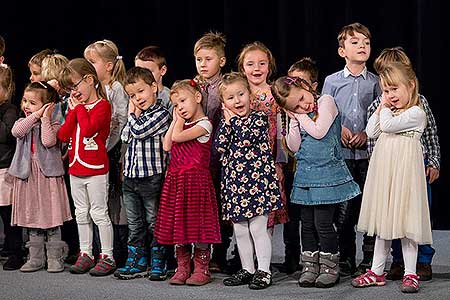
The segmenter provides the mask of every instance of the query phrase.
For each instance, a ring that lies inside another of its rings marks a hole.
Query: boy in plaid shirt
[[[431,209],[431,191],[430,184],[434,182],[439,177],[440,165],[440,147],[436,123],[427,100],[423,95],[419,95],[420,99],[421,105],[425,112],[427,117],[427,125],[421,137],[421,141],[423,148],[427,178],[428,202]],[[374,66],[375,70],[379,74],[383,71],[387,64],[394,62],[399,62],[411,67],[411,61],[401,47],[396,47],[384,49],[375,61]],[[417,270],[417,274],[422,282],[432,279],[432,272],[431,263],[435,250],[429,245],[419,245],[418,249]],[[403,278],[404,268],[401,245],[399,240],[394,240],[392,244],[392,251],[393,261],[391,265],[390,270],[386,278],[392,280],[399,280]],[[381,96],[378,96],[368,108],[367,115],[367,120],[376,111],[381,101]],[[369,138],[367,143],[369,156],[371,156],[376,140]]]
[[[128,120],[121,134],[121,138],[124,143],[129,144],[125,157],[123,191],[129,231],[128,244],[128,257],[126,265],[116,271],[115,276],[120,279],[129,279],[148,276],[150,280],[166,280],[165,254],[167,249],[157,244],[153,236],[153,231],[156,219],[165,168],[165,161],[162,140],[169,126],[169,111],[162,106],[156,95],[158,88],[151,71],[138,67],[133,67],[128,71],[124,87],[130,98],[128,114]],[[151,251],[151,267],[147,275],[147,257],[149,247]]]

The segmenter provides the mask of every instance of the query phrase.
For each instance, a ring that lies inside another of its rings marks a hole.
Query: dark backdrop
[[[165,78],[165,85],[170,86],[175,79],[191,78],[195,73],[193,54],[193,45],[202,34],[210,30],[222,31],[228,38],[226,53],[228,61],[225,71],[236,70],[236,57],[242,45],[257,40],[263,42],[272,50],[278,64],[278,74],[284,74],[291,63],[304,56],[311,56],[317,61],[320,69],[320,83],[329,74],[343,68],[345,62],[338,56],[336,36],[341,27],[352,22],[360,22],[368,27],[372,34],[372,53],[367,67],[373,72],[372,62],[384,47],[403,46],[415,66],[419,79],[421,91],[429,101],[438,125],[442,156],[441,178],[433,186],[433,204],[432,209],[434,229],[450,229],[450,205],[446,196],[449,181],[448,133],[444,131],[446,111],[450,108],[442,84],[449,84],[444,68],[444,45],[448,39],[443,12],[444,4],[439,1],[426,0],[404,1],[352,1],[348,0],[330,1],[316,0],[294,1],[268,1],[264,0],[248,1],[217,0],[211,1],[172,1],[168,0],[146,1],[37,1],[31,2],[6,0],[1,3],[0,32],[7,41],[6,60],[13,68],[16,75],[18,99],[29,76],[27,61],[34,54],[44,48],[55,48],[69,58],[81,57],[84,49],[89,43],[105,38],[113,40],[118,46],[127,67],[131,67],[136,53],[145,46],[153,44],[160,45],[166,52],[169,70]]]

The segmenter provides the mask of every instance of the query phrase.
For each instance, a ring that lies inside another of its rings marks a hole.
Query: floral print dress
[[[222,119],[215,141],[215,147],[222,155],[223,174],[221,183],[223,220],[230,220],[234,223],[245,221],[254,217],[268,214],[283,207],[273,158],[269,144],[268,131],[268,120],[265,113],[252,111],[248,117],[241,118],[237,117],[232,118],[228,126]]]

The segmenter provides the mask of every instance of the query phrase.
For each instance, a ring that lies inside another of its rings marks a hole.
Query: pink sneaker
[[[417,275],[413,274],[408,274],[403,277],[403,279],[401,287],[401,291],[404,293],[417,293],[419,289],[419,278]]]
[[[386,284],[385,279],[385,272],[383,275],[379,275],[375,274],[372,270],[369,269],[366,273],[361,275],[354,279],[353,279],[351,283],[353,287],[362,288],[360,287],[379,286],[383,286]]]

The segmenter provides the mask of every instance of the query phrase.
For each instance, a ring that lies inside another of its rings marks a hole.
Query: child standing
[[[342,28],[338,35],[338,54],[345,59],[346,64],[344,70],[340,71],[328,76],[325,80],[322,93],[330,95],[335,99],[341,118],[342,131],[341,137],[344,159],[354,179],[362,191],[368,167],[367,138],[365,130],[367,119],[367,108],[376,97],[381,94],[378,81],[378,77],[367,70],[366,63],[371,53],[371,36],[367,27],[358,23],[353,23]],[[340,270],[342,275],[355,275],[363,273],[370,265],[373,254],[374,239],[365,235],[362,248],[363,252],[363,260],[356,269],[356,237],[355,226],[357,222],[361,203],[361,195],[341,205],[338,210],[343,212],[344,216],[337,216],[344,221],[339,227]]]
[[[17,145],[11,165],[8,171],[14,177],[13,196],[12,224],[28,228],[29,238],[27,245],[29,249],[29,260],[19,269],[23,272],[33,272],[43,268],[45,264],[44,242],[47,235],[46,249],[47,253],[47,272],[62,272],[64,268],[63,260],[64,250],[67,246],[61,239],[61,231],[60,227],[64,222],[72,219],[63,176],[64,169],[61,157],[61,151],[56,134],[59,128],[59,123],[52,120],[52,116],[54,105],[59,99],[56,90],[44,81],[30,83],[25,89],[21,104],[25,117],[16,121],[12,129],[12,135],[17,138]]]
[[[125,83],[125,88],[130,98],[128,120],[122,132],[121,138],[124,143],[128,144],[125,161],[123,191],[129,232],[128,241],[128,258],[125,267],[118,269],[114,275],[120,279],[129,279],[146,276],[148,249],[151,249],[151,269],[148,273],[150,280],[162,280],[166,279],[165,254],[165,248],[158,245],[154,236],[154,229],[165,167],[165,162],[163,152],[163,136],[169,127],[169,112],[156,100],[157,84],[150,70],[138,67],[134,67],[128,71]]]
[[[80,241],[80,255],[77,261],[70,269],[71,273],[79,274],[88,272],[94,276],[105,276],[114,272],[116,265],[112,256],[113,244],[113,231],[108,211],[108,172],[109,168],[106,147],[106,141],[109,134],[111,118],[111,106],[106,99],[106,95],[96,73],[94,66],[81,57],[70,61],[63,71],[61,78],[61,85],[71,91],[69,102],[69,110],[65,122],[58,132],[58,136],[60,140],[69,144],[69,170],[72,196],[74,201]],[[101,252],[99,260],[95,266],[92,254],[93,228],[92,221],[98,226],[101,244]]]
[[[43,80],[42,75],[42,62],[47,55],[51,55],[55,52],[49,49],[45,49],[41,51],[32,56],[28,63],[28,65],[30,73],[30,78],[29,78],[31,82],[41,81]]]
[[[286,200],[286,195],[284,185],[284,179],[283,168],[287,161],[287,156],[281,142],[281,137],[286,128],[286,124],[282,122],[282,112],[272,96],[269,83],[276,70],[275,59],[269,49],[263,44],[259,42],[255,42],[245,46],[239,54],[238,63],[239,70],[247,79],[249,83],[252,95],[251,102],[251,109],[258,111],[262,111],[267,115],[268,119],[269,144],[275,163],[283,207],[269,214],[268,226],[272,232],[274,225],[286,223],[288,220]]]
[[[292,189],[295,172],[295,158],[292,152],[288,151],[288,161],[284,169],[285,186],[288,205],[288,209],[289,221],[283,225],[283,239],[285,247],[285,260],[283,265],[287,274],[294,273],[299,267],[301,249],[300,246],[300,205],[292,202],[290,196]],[[292,64],[288,71],[288,76],[293,77],[299,77],[305,80],[312,87],[314,91],[317,91],[319,71],[315,62],[307,56]]]
[[[427,190],[429,209],[431,206],[432,197],[430,185],[439,177],[440,161],[440,147],[436,123],[428,102],[423,95],[419,95],[420,103],[424,110],[427,116],[426,126],[422,135],[421,140],[424,152],[427,180]],[[408,66],[412,67],[411,61],[404,51],[401,47],[396,47],[384,49],[374,62],[374,67],[377,73],[382,73],[386,65],[396,61]],[[420,281],[432,280],[432,272],[431,263],[435,251],[431,245],[418,245],[417,273]],[[391,247],[393,259],[388,273],[385,279],[396,280],[402,279],[404,274],[404,266],[400,240],[393,240]],[[368,118],[370,118],[380,105],[381,97],[379,97],[368,107]],[[372,154],[376,139],[368,138],[368,150],[370,156]]]
[[[264,289],[271,285],[272,279],[270,268],[271,252],[272,254],[271,238],[267,229],[268,217],[269,213],[282,207],[278,182],[268,136],[268,119],[264,112],[251,111],[250,106],[250,88],[246,79],[238,73],[229,73],[224,76],[219,88],[223,106],[224,119],[221,123],[215,141],[215,146],[222,155],[223,176],[221,185],[222,195],[222,218],[232,222],[242,265],[242,269],[231,277],[224,279],[224,285],[233,286],[248,284],[250,289]],[[259,269],[255,271],[254,256],[255,251]]]
[[[226,64],[225,49],[226,40],[224,34],[210,32],[203,35],[194,45],[194,53],[197,75],[195,79],[200,86],[203,97],[203,109],[206,115],[212,124],[212,130],[211,135],[215,137],[222,114],[220,107],[219,84],[222,77],[222,69]],[[227,259],[227,250],[230,244],[232,235],[232,227],[225,223],[220,223],[221,237],[222,243],[214,246],[209,268],[211,272],[228,272]],[[221,172],[220,165],[220,155],[212,145],[211,152],[211,159],[210,168],[216,193],[216,199],[220,202],[220,176]]]
[[[340,136],[341,128],[339,114],[333,98],[328,95],[324,95],[318,99],[314,90],[306,81],[298,77],[280,77],[272,87],[272,92],[278,104],[286,110],[291,118],[287,140],[287,145],[295,154],[297,165],[291,197],[291,201],[302,205],[301,210],[302,234],[301,232],[303,270],[298,284],[303,287],[314,287],[326,288],[334,286],[339,280],[339,259],[337,234],[333,224],[334,211],[337,203],[342,203],[360,194],[360,189],[353,179],[344,161],[340,144]]]
[[[210,244],[220,244],[220,232],[218,220],[217,203],[215,196],[215,192],[209,167],[212,138],[212,124],[204,114],[202,106],[202,95],[199,87],[194,80],[177,81],[172,87],[171,94],[174,109],[172,122],[164,139],[164,150],[171,152],[171,157],[168,170],[162,192],[155,230],[155,234],[160,244],[175,245],[175,249],[178,267],[174,276],[170,279],[170,283],[176,285],[203,285],[210,282],[209,264],[210,258]],[[194,269],[191,275],[191,244],[195,244],[193,256]]]
[[[422,148],[420,139],[426,125],[426,114],[420,106],[418,90],[418,82],[412,67],[401,63],[393,63],[385,67],[380,76],[383,93],[380,106],[370,118],[366,129],[368,136],[372,138],[378,138],[370,161],[364,192],[358,224],[358,230],[365,232],[370,236],[376,235],[375,249],[372,266],[367,272],[352,281],[352,285],[356,287],[380,286],[385,284],[384,268],[392,239],[401,239],[405,270],[401,290],[405,293],[414,293],[420,290],[416,268],[418,249],[418,244],[431,244],[432,240],[431,228],[427,198],[427,191]]]
[[[108,207],[114,231],[114,245],[113,249],[114,257],[118,266],[124,266],[127,255],[127,231],[125,209],[123,209],[121,169],[122,171],[122,153],[125,149],[122,152],[121,137],[121,132],[127,120],[127,116],[128,96],[124,90],[123,85],[126,75],[125,65],[116,45],[111,41],[106,39],[101,41],[97,41],[89,45],[84,52],[84,57],[94,66],[100,81],[106,91],[107,99],[111,104],[112,108],[111,124],[110,131],[106,144],[109,161],[109,173],[108,177],[109,181]],[[95,231],[94,238],[98,238]]]
[[[135,58],[135,66],[144,68],[149,69],[152,73],[155,79],[158,86],[158,92],[157,99],[161,99],[162,106],[168,110],[171,117],[173,108],[170,98],[170,89],[162,84],[162,80],[167,71],[167,64],[165,55],[159,46],[147,46],[139,51]]]
[[[2,252],[8,255],[8,259],[3,265],[3,270],[17,270],[24,264],[22,246],[22,228],[17,226],[11,226],[12,200],[12,188],[6,181],[9,166],[10,166],[14,153],[16,144],[15,138],[11,135],[11,130],[18,117],[18,112],[16,107],[10,103],[14,88],[14,84],[12,70],[6,64],[0,63],[0,214],[3,224],[5,237]],[[3,53],[1,47],[1,38],[0,41],[0,55]]]

